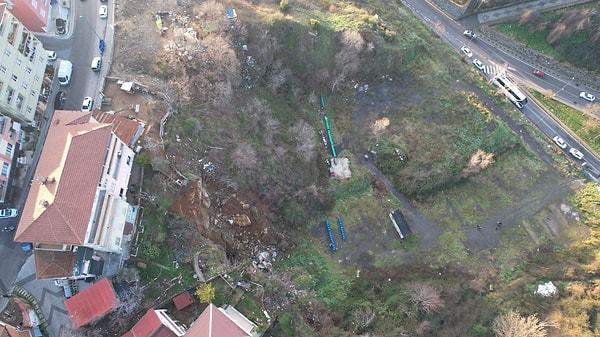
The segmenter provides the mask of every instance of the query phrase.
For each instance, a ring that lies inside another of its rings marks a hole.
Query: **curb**
[[[18,297],[22,299],[32,306],[37,316],[40,321],[40,327],[45,335],[49,335],[48,332],[49,326],[47,321],[45,317],[34,296],[26,289],[18,285],[14,285],[10,293],[11,294]]]

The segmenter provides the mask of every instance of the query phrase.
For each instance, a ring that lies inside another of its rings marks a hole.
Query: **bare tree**
[[[301,119],[291,128],[290,132],[293,136],[296,143],[296,153],[306,162],[310,162],[313,158],[315,154],[315,143],[316,145],[315,136],[316,133],[313,127],[302,119]]]
[[[348,30],[341,33],[340,38],[341,49],[335,56],[335,69],[331,80],[332,84],[331,90],[334,92],[342,85],[347,78],[357,72],[361,64],[360,53],[363,49],[365,45],[365,42],[361,34],[358,31]]]
[[[374,320],[376,316],[375,312],[374,312],[370,306],[366,306],[359,308],[355,309],[352,313],[352,321],[355,327],[355,331],[359,331],[369,327]]]
[[[519,21],[519,25],[530,24],[534,24],[540,16],[538,11],[531,9],[526,9],[521,15]]]
[[[249,170],[253,171],[258,163],[257,154],[253,146],[246,142],[240,142],[234,151],[232,158],[235,166],[241,171]]]
[[[547,336],[546,327],[550,326],[546,321],[542,321],[535,315],[533,315],[526,317],[521,316],[518,312],[510,311],[508,313],[502,314],[495,318],[492,325],[492,329],[497,337],[543,337]]]
[[[409,299],[410,303],[414,305],[418,311],[424,314],[430,314],[438,311],[444,307],[443,301],[440,296],[441,288],[432,285],[416,282],[411,282],[404,287],[405,292]]]

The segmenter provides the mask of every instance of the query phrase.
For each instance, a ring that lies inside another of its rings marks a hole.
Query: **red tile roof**
[[[132,329],[121,337],[176,337],[178,336],[165,326],[163,324],[155,309],[150,309],[135,325]]]
[[[41,250],[35,250],[34,252],[36,272],[36,279],[56,278],[72,276],[77,253],[69,252],[64,252]]]
[[[69,314],[73,327],[78,328],[91,322],[103,316],[112,310],[119,302],[115,294],[112,284],[107,278],[103,278],[91,286],[85,289],[71,298],[64,301],[65,306]]]
[[[237,325],[224,313],[211,303],[202,313],[185,334],[185,337],[250,337],[250,335],[246,333]]]
[[[104,112],[100,110],[93,110],[93,118],[100,123],[112,124],[113,131],[114,131],[118,138],[122,140],[126,144],[130,146],[134,145],[135,141],[141,136],[141,132],[140,127],[143,131],[143,125],[137,121],[112,113],[111,114]]]
[[[186,291],[172,299],[177,310],[181,310],[185,308],[193,303],[193,300],[188,291]]]
[[[36,242],[52,244],[66,244],[83,245],[90,220],[96,193],[111,135],[111,126],[107,124],[98,124],[89,113],[70,111],[55,111],[45,144],[41,154],[15,236],[16,242]],[[51,178],[54,182],[39,183],[38,178]]]

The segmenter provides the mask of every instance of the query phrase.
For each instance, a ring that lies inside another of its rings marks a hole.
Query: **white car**
[[[461,50],[466,56],[470,58],[471,56],[472,58],[473,54],[468,47],[464,46],[463,47],[462,45]]]
[[[580,98],[581,98],[590,102],[594,102],[596,97],[591,94],[586,92],[580,92]]]
[[[463,32],[463,36],[464,35],[470,38],[470,39],[474,39],[476,38],[476,34],[472,31],[468,30],[466,30]]]
[[[483,71],[484,67],[484,66],[480,60],[476,59],[474,59],[472,63],[473,63],[475,67],[481,71]]]
[[[55,60],[57,59],[57,55],[55,51],[47,50],[46,51],[48,55],[48,62],[50,62],[50,63]]]
[[[99,17],[102,18],[107,18],[108,12],[108,6],[106,5],[101,5],[99,8]]]
[[[17,216],[18,214],[18,209],[14,208],[8,208],[4,209],[0,209],[0,218],[12,218]]]
[[[96,72],[99,71],[100,71],[102,63],[102,57],[95,57],[92,61],[91,65],[91,69]]]
[[[575,158],[579,160],[583,159],[584,155],[578,150],[574,148],[571,148],[569,151],[570,154]]]
[[[83,101],[81,109],[81,111],[86,112],[91,112],[92,110],[93,105],[93,101],[92,97],[86,96]]]
[[[562,149],[565,149],[567,147],[567,143],[560,137],[559,136],[555,136],[553,139],[554,143]]]

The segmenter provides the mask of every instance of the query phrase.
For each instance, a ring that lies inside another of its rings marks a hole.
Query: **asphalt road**
[[[14,231],[10,232],[0,232],[0,257],[2,257],[0,261],[0,295],[8,293],[18,272],[23,264],[28,254],[22,251],[19,243],[13,243]],[[7,226],[17,226],[18,218],[13,218],[9,219],[0,219],[0,228]]]
[[[556,94],[556,98],[564,102],[569,102],[571,106],[584,105],[588,103],[578,97],[580,91],[591,91],[580,87],[575,79],[567,81],[548,75],[541,79],[532,74],[533,66],[501,50],[497,49],[483,40],[477,39],[472,40],[463,35],[464,30],[471,29],[478,24],[474,17],[465,19],[458,23],[427,1],[417,0],[404,0],[403,3],[414,12],[417,16],[434,30],[444,39],[459,53],[461,46],[466,45],[474,53],[470,60],[478,58],[486,65],[506,68],[508,76],[513,79],[516,84],[524,83],[529,86],[551,90]],[[563,150],[564,154],[579,164],[586,162],[595,168],[600,170],[600,160],[573,134],[566,129],[543,109],[530,99],[528,104],[520,111],[547,136],[550,143],[552,138],[557,135],[564,139],[570,145]],[[569,155],[568,151],[572,146],[584,154],[584,160],[578,160]]]
[[[97,89],[101,74],[91,70],[91,63],[93,58],[101,55],[99,49],[99,40],[104,38],[107,26],[107,19],[100,19],[98,13],[100,1],[73,1],[69,17],[72,18],[71,31],[64,35],[38,36],[47,50],[54,50],[57,54],[57,60],[53,62],[56,68],[60,62],[60,59],[70,60],[73,64],[73,72],[71,84],[65,86],[53,85],[53,95],[59,90],[66,92],[66,100],[62,109],[69,110],[80,110],[84,96],[96,97]],[[49,103],[53,104],[54,96],[52,96]]]

